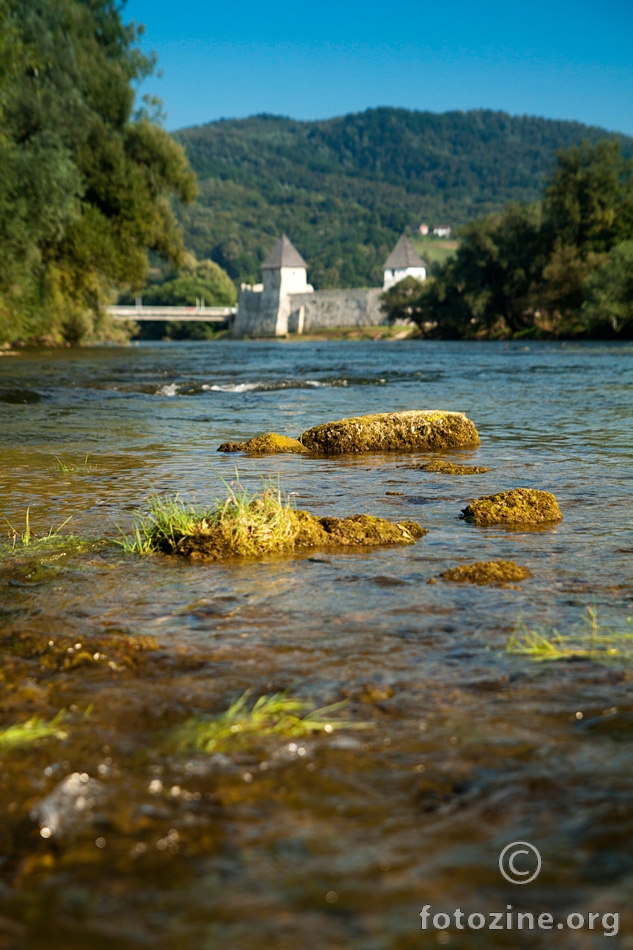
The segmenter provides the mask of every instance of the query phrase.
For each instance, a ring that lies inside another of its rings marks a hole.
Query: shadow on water
[[[632,498],[630,417],[633,365],[627,345],[308,344],[221,342],[20,355],[4,368],[2,393],[37,393],[37,400],[0,399],[2,515],[16,528],[16,544],[0,563],[0,948],[74,950],[89,948],[339,948],[397,950],[448,943],[454,947],[592,947],[603,940],[603,928],[524,932],[420,929],[419,909],[490,913],[512,908],[565,920],[568,913],[620,913],[616,947],[631,948],[633,666],[621,660],[539,663],[504,649],[519,617],[528,627],[571,629],[593,603],[604,622],[623,625],[633,602]],[[195,566],[165,557],[127,557],[111,542],[152,492],[176,491],[207,504],[235,474],[236,463],[243,483],[252,488],[267,474],[316,515],[366,513],[419,520],[430,533],[413,547]],[[217,455],[219,442],[273,430],[295,436],[313,423],[364,412],[437,407],[467,411],[483,435],[480,450],[450,454],[452,460],[491,468],[473,477],[454,477],[402,467],[431,457],[375,456],[317,460],[291,456],[259,459]],[[212,721],[248,689],[254,698],[283,691],[317,707],[345,702],[338,714],[350,727],[295,738],[280,731],[206,753],[176,745],[169,737],[191,717]],[[479,529],[458,518],[473,497],[517,485],[553,490],[564,514],[563,523],[542,533]],[[431,582],[450,566],[495,558],[513,559],[533,572],[523,583],[495,588]],[[530,841],[541,851],[543,871],[529,887],[516,888],[499,874],[498,853],[515,840]],[[47,738],[3,745],[1,729],[30,720],[48,724],[62,709],[66,713]],[[27,507],[34,536],[73,519],[49,545],[22,544]]]

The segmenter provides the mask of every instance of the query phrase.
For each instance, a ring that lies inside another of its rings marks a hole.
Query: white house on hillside
[[[403,234],[400,238],[384,264],[384,281],[383,290],[387,290],[405,278],[410,276],[420,281],[425,281],[427,274],[427,266],[414,249],[408,237]]]

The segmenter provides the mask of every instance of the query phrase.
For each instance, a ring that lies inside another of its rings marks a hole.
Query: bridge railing
[[[188,307],[146,306],[137,304],[128,306],[109,306],[106,311],[116,320],[155,321],[181,321],[218,322],[227,323],[237,312],[237,307],[212,307],[202,306]]]

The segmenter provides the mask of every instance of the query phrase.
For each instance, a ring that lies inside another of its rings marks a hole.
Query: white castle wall
[[[291,314],[288,324],[288,332],[307,332],[314,330],[338,327],[368,326],[386,323],[386,318],[379,308],[381,291],[378,287],[357,289],[327,290],[314,292],[313,294],[292,294],[291,299]]]
[[[272,337],[336,327],[368,326],[386,323],[386,318],[380,309],[381,288],[373,288],[315,291],[306,281],[306,268],[263,268],[263,284],[254,286],[242,285],[237,313],[232,328],[232,335],[237,338],[246,336],[255,337]]]

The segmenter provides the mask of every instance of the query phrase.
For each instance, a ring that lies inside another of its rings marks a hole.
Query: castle
[[[386,323],[386,318],[380,309],[380,294],[406,277],[412,276],[421,281],[426,279],[427,267],[417,254],[408,238],[403,234],[384,265],[384,287],[316,291],[307,281],[307,263],[284,234],[262,263],[262,284],[242,285],[237,313],[232,326],[232,336],[271,337],[335,327],[372,326]]]

